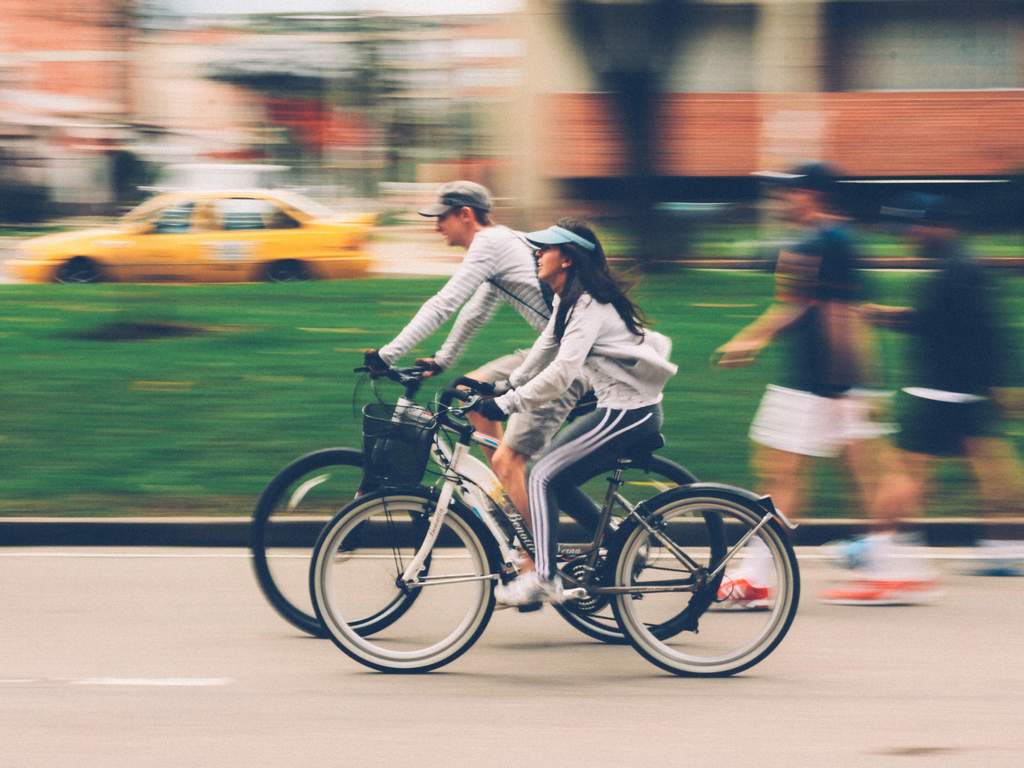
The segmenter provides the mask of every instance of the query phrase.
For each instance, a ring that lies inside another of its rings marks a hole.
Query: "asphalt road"
[[[445,670],[419,676],[386,676],[362,669],[327,642],[300,637],[274,614],[258,593],[245,551],[182,549],[92,550],[0,549],[0,584],[4,607],[0,633],[0,762],[1,766],[239,766],[340,765],[419,766],[688,766],[1019,766],[1023,763],[1024,619],[1020,580],[961,576],[962,561],[942,559],[946,594],[936,605],[907,608],[847,608],[817,604],[814,595],[835,573],[812,550],[800,554],[806,589],[796,623],[781,647],[760,666],[734,679],[688,680],[663,674],[628,648],[603,646],[575,632],[549,610],[533,614],[497,613],[479,644]]]

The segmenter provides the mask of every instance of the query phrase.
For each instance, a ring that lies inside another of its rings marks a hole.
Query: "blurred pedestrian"
[[[761,487],[787,515],[799,518],[804,506],[807,460],[812,457],[833,458],[844,454],[864,502],[874,486],[875,472],[869,439],[884,435],[885,428],[872,422],[872,401],[857,389],[865,380],[869,346],[866,326],[858,309],[864,293],[852,238],[836,204],[837,171],[822,163],[805,163],[786,173],[760,174],[773,186],[785,217],[800,230],[800,240],[780,252],[775,269],[775,300],[763,314],[717,350],[718,364],[727,367],[749,364],[776,337],[786,342],[787,358],[780,372],[780,383],[769,385],[751,426],[750,437],[754,443],[753,464]],[[768,559],[752,551],[728,575],[718,596],[725,607],[752,608],[768,607],[770,575],[759,572]]]
[[[1005,325],[999,318],[992,286],[980,265],[966,254],[962,246],[958,211],[949,199],[930,194],[906,194],[882,212],[902,224],[918,256],[937,261],[940,267],[923,283],[911,307],[869,304],[864,307],[874,323],[910,334],[908,385],[899,392],[897,451],[881,484],[875,511],[895,529],[900,518],[919,517],[936,460],[947,457],[966,458],[978,483],[979,509],[969,510],[998,516],[1020,512],[1021,469],[1013,444],[1000,434],[1000,410],[995,393],[1007,374],[1009,352]],[[1013,538],[1012,530],[995,522],[990,526],[989,538],[981,540],[982,563],[978,572],[990,575],[1018,575],[1024,572],[1024,546]],[[828,596],[833,599],[858,598],[858,602],[872,603],[912,601],[915,585],[856,578]],[[858,559],[863,566],[883,560],[892,548],[892,534],[881,533],[860,543]]]

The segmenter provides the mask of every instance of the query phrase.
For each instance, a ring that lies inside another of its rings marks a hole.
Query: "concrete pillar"
[[[763,170],[782,169],[802,160],[824,159],[827,150],[825,98],[827,55],[827,34],[824,3],[819,0],[764,0],[760,7],[756,36],[757,56],[757,90],[761,92],[762,114],[759,165]]]
[[[513,148],[512,167],[507,179],[507,195],[518,199],[520,226],[546,225],[559,204],[558,180],[552,179],[545,168],[547,148],[545,144],[546,124],[559,119],[547,109],[547,99],[551,94],[595,91],[597,87],[576,43],[566,26],[560,0],[526,0],[521,15],[521,26],[525,48],[524,79],[519,98],[514,101],[504,127],[508,147]]]

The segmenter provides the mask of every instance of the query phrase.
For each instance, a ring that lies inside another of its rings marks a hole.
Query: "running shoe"
[[[542,603],[547,602],[554,604],[561,604],[566,600],[560,581],[542,579],[536,571],[530,571],[505,584],[499,584],[494,587],[495,600],[500,604],[508,606],[538,606]]]
[[[820,599],[822,603],[838,605],[890,606],[922,604],[930,602],[942,595],[937,580],[928,578],[918,579],[861,578],[848,580],[833,588],[822,593]]]
[[[824,545],[822,552],[842,567],[853,570],[859,570],[866,567],[871,556],[872,542],[867,536],[853,539],[834,541]]]
[[[1017,577],[1024,576],[1024,544],[1017,541],[991,540],[981,540],[976,550],[976,557],[974,566],[970,571],[973,575],[995,577]]]
[[[723,579],[717,593],[716,604],[712,607],[718,610],[755,611],[771,609],[771,589],[765,586],[758,585],[743,577],[731,578],[727,574]]]

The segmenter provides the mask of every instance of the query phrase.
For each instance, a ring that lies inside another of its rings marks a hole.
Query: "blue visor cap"
[[[596,244],[565,228],[555,225],[545,229],[525,234],[527,239],[532,245],[543,246],[573,244],[591,252],[596,250]]]

